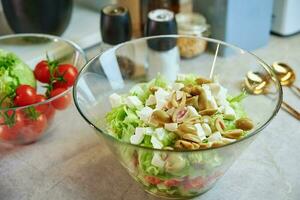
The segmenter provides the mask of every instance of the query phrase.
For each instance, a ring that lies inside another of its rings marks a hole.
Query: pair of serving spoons
[[[269,93],[267,86],[270,81],[266,76],[258,72],[249,71],[246,76],[245,80],[245,84],[247,91],[253,94],[259,95],[260,94],[265,94]],[[284,63],[276,62],[272,64],[272,67],[274,71],[276,76],[280,82],[281,86],[287,86],[293,89],[298,92],[299,95],[300,93],[300,88],[294,85],[294,84],[296,77],[295,71],[288,65]],[[300,120],[300,113],[284,101],[283,100],[281,107],[290,114],[297,119]]]

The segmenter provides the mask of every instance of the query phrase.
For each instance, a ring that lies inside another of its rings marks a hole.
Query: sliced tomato
[[[176,179],[168,179],[170,180],[166,180],[164,181],[164,185],[168,187],[177,186],[180,184],[180,181]]]
[[[185,181],[184,188],[188,190],[191,189],[199,189],[203,187],[204,187],[205,183],[205,179],[202,177],[197,177],[193,179],[188,179]]]
[[[158,178],[154,176],[145,176],[145,180],[149,183],[155,185],[156,185],[162,182],[163,181]]]

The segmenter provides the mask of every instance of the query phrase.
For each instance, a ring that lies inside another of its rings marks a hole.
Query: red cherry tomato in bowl
[[[26,143],[35,141],[38,137],[39,137],[46,131],[47,125],[47,119],[45,115],[44,114],[40,114],[36,119],[27,119],[25,122],[25,127],[22,132],[23,139]]]
[[[78,74],[78,72],[77,68],[70,64],[61,64],[60,66],[59,64],[55,72],[55,76],[57,79],[55,83],[54,82],[54,87],[56,88],[63,87],[61,88],[66,88],[72,86],[74,83]]]
[[[44,114],[45,114],[46,118],[47,118],[48,124],[51,123],[55,115],[55,111],[56,112],[54,107],[50,104],[49,103],[49,107],[47,109]]]
[[[18,139],[21,132],[24,127],[25,121],[24,115],[19,111],[16,111],[10,110],[3,113],[2,112],[2,116],[7,115],[5,116],[11,119],[9,120],[11,123],[9,126],[7,121],[6,123],[4,117],[1,117],[0,122],[3,125],[0,125],[0,137],[2,140],[9,141],[15,141]]]
[[[45,103],[43,104],[38,105],[34,108],[40,113],[43,113],[47,110],[50,105],[51,104]],[[35,103],[39,103],[47,100],[47,98],[43,95],[38,94],[37,96],[36,94],[36,99]]]
[[[16,91],[16,95],[14,99],[14,104],[17,106],[24,106],[32,104],[34,104],[36,100],[36,89],[29,85],[21,85],[17,87]]]
[[[45,60],[43,60],[39,62],[36,66],[34,70],[34,74],[36,79],[41,82],[44,83],[50,83],[50,68],[48,62]]]
[[[51,103],[55,109],[62,110],[67,108],[71,102],[71,96],[69,93],[64,95],[63,96],[56,99],[51,102]],[[64,88],[57,88],[53,90],[50,93],[50,97],[54,97],[66,91],[68,89]]]

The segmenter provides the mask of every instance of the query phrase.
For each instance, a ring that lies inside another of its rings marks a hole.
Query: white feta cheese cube
[[[210,90],[210,88],[208,84],[203,84],[202,86],[204,93],[205,96],[207,100],[208,106],[211,109],[217,109],[218,107],[214,97],[213,96]]]
[[[189,116],[193,117],[200,116],[196,109],[192,106],[187,106],[187,108]]]
[[[130,137],[130,142],[133,144],[140,144],[143,140],[145,135],[144,133],[144,129],[139,127],[138,126],[135,130],[135,134]]]
[[[155,96],[151,94],[148,98],[145,103],[147,105],[145,106],[155,105],[156,104],[156,100]]]
[[[231,120],[235,119],[236,115],[235,111],[234,110],[231,106],[227,105],[225,108],[224,113],[224,119],[228,119]]]
[[[170,94],[168,94],[170,93],[161,88],[160,88],[155,92],[155,97],[157,102],[159,99],[167,99],[167,96],[168,98]]]
[[[166,105],[167,101],[170,97],[170,93],[169,93],[163,89],[161,88],[160,88],[155,92],[156,104],[156,109],[161,109]]]
[[[156,102],[156,106],[155,109],[160,110],[166,106],[167,102],[166,100],[162,99],[161,99]]]
[[[176,123],[165,123],[164,126],[165,129],[172,132],[176,131],[178,127],[178,124]]]
[[[151,164],[157,167],[162,168],[164,167],[165,163],[166,162],[162,159],[160,154],[156,152],[155,152],[151,161]]]
[[[125,104],[131,108],[136,108],[134,107],[138,108],[142,106],[142,102],[140,100],[137,96],[129,96],[125,98]]]
[[[209,87],[213,96],[216,97],[217,97],[219,93],[221,88],[220,85],[221,84],[215,83],[211,83],[206,85],[210,86]]]
[[[206,136],[210,136],[212,132],[210,126],[206,123],[205,123],[201,124],[201,125],[204,131]]]
[[[165,128],[156,128],[155,131],[155,133],[158,139],[161,141],[164,139],[166,132],[164,129]]]
[[[146,128],[144,127],[136,127],[135,130],[135,135],[141,135],[145,134],[146,130]]]
[[[218,141],[222,140],[222,136],[221,136],[220,132],[215,132],[208,137],[208,142],[211,142]]]
[[[147,127],[144,129],[146,129],[144,134],[147,135],[151,135],[155,132],[154,131],[151,127]]]
[[[197,131],[197,134],[201,141],[202,140],[206,138],[206,137],[205,133],[201,125],[201,124],[198,123],[194,125]]]
[[[176,100],[179,100],[183,97],[184,93],[183,91],[177,91],[175,92],[176,96]]]
[[[184,87],[184,84],[182,83],[175,83],[177,82],[173,83],[172,88],[172,90],[178,91]]]
[[[154,148],[158,149],[162,149],[163,148],[163,144],[158,140],[156,136],[152,135],[151,138],[151,144],[152,144]]]
[[[112,107],[112,108],[120,106],[122,103],[122,97],[119,95],[115,93],[114,93],[110,95],[109,98],[110,103]]]
[[[141,110],[137,112],[138,117],[143,121],[147,123],[149,121],[152,114],[154,110],[151,108],[147,106],[141,109]]]

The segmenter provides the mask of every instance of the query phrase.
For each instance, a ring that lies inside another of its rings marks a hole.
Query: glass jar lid
[[[204,16],[197,13],[179,13],[177,14],[176,15],[176,19],[178,27],[178,30],[179,34],[183,34],[200,36],[201,35],[208,30],[209,26],[206,22],[206,20]]]

